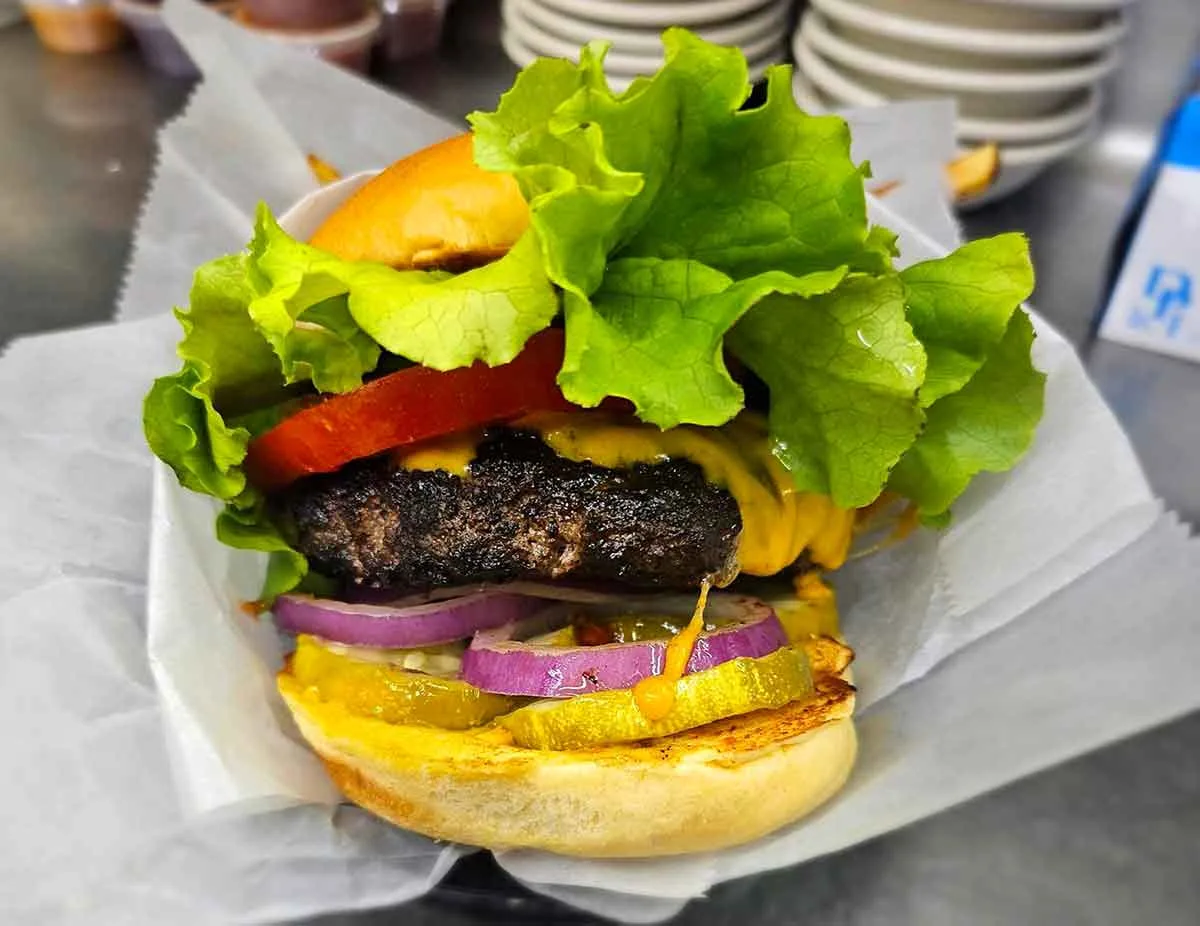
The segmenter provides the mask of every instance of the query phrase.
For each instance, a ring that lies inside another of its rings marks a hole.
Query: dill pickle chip
[[[560,700],[541,700],[497,718],[496,722],[509,731],[517,745],[530,748],[560,750],[634,741],[669,735],[725,718],[764,708],[775,708],[812,694],[813,683],[808,661],[801,647],[786,646],[762,658],[737,658],[712,668],[682,677],[676,684],[674,706],[664,718],[652,721],[643,716],[630,689],[594,692]]]
[[[290,668],[300,684],[317,691],[323,700],[340,703],[351,713],[396,724],[418,724],[458,730],[479,726],[512,709],[520,702],[508,697],[484,692],[462,681],[411,671],[389,662],[357,660],[351,655],[331,652],[312,637],[301,635]]]

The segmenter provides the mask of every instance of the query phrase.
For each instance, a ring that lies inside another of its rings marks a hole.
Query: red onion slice
[[[667,640],[657,640],[589,646],[561,647],[523,643],[513,639],[518,629],[516,623],[478,632],[463,656],[462,678],[470,684],[492,693],[549,698],[564,698],[591,691],[631,689],[638,681],[662,672]],[[787,644],[786,632],[772,609],[760,600],[743,596],[722,595],[712,602],[713,610],[733,616],[729,625],[699,635],[684,674],[702,671],[738,657],[761,658]]]
[[[486,592],[465,597],[416,605],[355,604],[294,594],[280,596],[272,609],[279,629],[297,633],[305,633],[343,644],[387,648],[412,648],[442,644],[469,637],[477,631],[503,626],[527,617],[546,607],[546,602],[533,598],[505,593]]]
[[[355,604],[386,604],[392,606],[413,605],[483,593],[504,593],[548,600],[587,604],[597,604],[631,600],[630,594],[616,592],[593,586],[568,583],[552,583],[517,580],[505,583],[482,583],[446,588],[436,588],[421,592],[400,592],[395,589],[354,587],[343,590],[344,599]],[[662,595],[652,595],[656,598],[667,597]]]

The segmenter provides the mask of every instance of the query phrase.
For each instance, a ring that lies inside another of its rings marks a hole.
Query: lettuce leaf
[[[845,277],[846,267],[796,277],[780,272],[764,273],[739,282],[700,262],[649,258],[622,258],[610,264],[600,288],[589,300],[569,293],[565,301],[567,335],[566,354],[559,381],[566,394],[579,404],[596,406],[609,394],[632,400],[641,419],[665,429],[682,423],[720,426],[743,408],[743,391],[725,369],[722,346],[726,332],[743,314],[766,295],[775,292],[806,296],[830,292]]]
[[[185,334],[177,350],[184,367],[177,373],[156,379],[143,404],[143,429],[153,452],[171,467],[183,486],[226,502],[217,520],[216,535],[221,541],[238,548],[266,551],[273,555],[262,595],[268,599],[299,584],[308,571],[306,559],[289,545],[265,513],[265,499],[247,481],[241,465],[253,432],[246,426],[228,424],[222,411],[237,407],[252,408],[287,396],[285,377],[272,344],[257,328],[249,310],[257,296],[251,257],[245,254],[220,258],[197,269],[187,309],[175,311]]]
[[[946,514],[954,500],[965,490],[972,478],[982,471],[1001,472],[1010,469],[1028,449],[1043,411],[1045,375],[1034,368],[1031,358],[1034,329],[1028,316],[1019,309],[1009,319],[1004,334],[969,381],[958,391],[939,399],[927,408],[925,430],[900,460],[891,475],[889,487],[914,502],[927,520]]]
[[[246,267],[256,295],[246,310],[259,334],[273,348],[286,383],[311,381],[319,391],[341,393],[361,385],[363,374],[373,369],[379,358],[379,347],[355,322],[348,311],[346,284],[326,268],[325,253],[290,238],[277,225],[265,206],[260,206]],[[343,263],[329,258],[334,267]]]
[[[911,324],[925,346],[929,363],[919,400],[927,410],[926,427],[893,471],[888,487],[914,501],[927,523],[944,523],[951,505],[978,472],[1010,469],[1028,448],[1043,410],[1044,376],[1033,368],[1030,355],[1034,334],[1028,318],[1018,307],[1031,293],[1034,283],[1027,242],[1021,234],[1009,234],[967,244],[944,258],[916,264],[902,272]]]
[[[749,93],[745,61],[735,49],[720,49],[718,54],[689,33],[671,32],[666,37],[667,63],[659,78],[670,78],[677,89],[677,139],[662,187],[642,225],[621,251],[631,256],[690,257],[739,279],[770,270],[799,274],[860,262],[867,240],[863,172],[850,158],[850,136],[845,122],[833,116],[810,117],[797,108],[792,98],[790,72],[781,66],[768,71],[766,103],[754,109],[740,110]]]
[[[272,348],[257,332],[246,310],[255,294],[248,277],[245,255],[219,258],[196,271],[188,311],[176,310],[176,316],[185,332],[177,352],[185,364],[179,372],[156,380],[145,400],[143,410],[144,431],[152,451],[172,468],[183,486],[228,501],[241,495],[247,484],[240,467],[250,435],[246,429],[227,425],[216,405],[240,396],[252,402],[280,392],[284,386]]]
[[[926,354],[905,318],[904,288],[896,275],[876,277],[856,275],[826,295],[807,298],[774,294],[756,305],[734,329],[728,341],[734,353],[766,383],[770,391],[769,425],[775,455],[789,470],[800,490],[829,494],[840,507],[864,506],[878,497],[894,464],[912,444],[924,419],[916,396],[925,372]]]
[[[948,256],[912,265],[900,273],[905,286],[910,324],[926,348],[929,364],[920,394],[924,407],[962,388],[980,368],[991,350],[1003,337],[1014,311],[1032,294],[1034,282],[1027,241],[1023,235],[1012,233],[966,244]]]
[[[738,50],[712,45],[680,28],[664,32],[665,66],[652,78],[636,81],[624,94],[614,94],[603,80],[603,46],[596,42],[582,50],[577,68],[564,61],[538,61],[523,72],[494,113],[473,113],[469,118],[475,132],[477,161],[485,168],[510,172],[518,179],[544,243],[548,274],[563,289],[586,296],[598,289],[613,255],[697,260],[738,279],[769,270],[800,274],[846,264],[877,266],[886,243],[868,235],[862,170],[851,161],[848,128],[839,117],[810,117],[794,105],[787,68],[769,70],[767,103],[753,110],[741,110],[751,91],[745,59]]]
[[[742,408],[743,391],[726,370],[724,352],[730,350],[769,386],[774,449],[802,489],[829,492],[840,505],[866,505],[887,485],[907,485],[931,517],[967,480],[946,476],[934,492],[932,475],[917,465],[948,432],[947,417],[987,413],[989,376],[1015,358],[998,348],[1018,307],[1033,287],[1025,240],[1015,234],[969,245],[952,255],[895,273],[896,235],[867,223],[863,180],[869,171],[851,160],[848,128],[840,118],[808,116],[795,106],[786,67],[769,70],[765,103],[745,109],[750,89],[745,61],[738,51],[713,46],[680,28],[664,32],[665,65],[618,95],[608,88],[602,73],[604,46],[596,42],[581,51],[579,63],[539,60],[522,72],[495,112],[472,114],[477,161],[485,168],[512,173],[522,188],[541,241],[546,275],[563,289],[567,350],[559,381],[566,398],[589,407],[613,395],[632,400],[640,418],[660,426],[722,424]],[[1027,403],[1025,413],[995,418],[1005,460],[1027,445],[1035,408]],[[955,459],[961,472],[977,471],[975,460]],[[891,470],[911,451],[911,459],[893,480]]]
[[[719,426],[742,409],[743,393],[724,367],[724,338],[730,327],[769,293],[815,295],[830,291],[850,269],[890,273],[895,235],[867,227],[862,169],[851,160],[848,127],[837,117],[810,117],[795,106],[786,68],[769,72],[766,103],[743,110],[750,91],[746,63],[738,50],[714,46],[679,28],[664,33],[665,66],[618,96],[609,90],[602,75],[603,46],[587,46],[577,67],[561,61],[539,61],[523,72],[494,113],[473,114],[477,159],[484,167],[511,172],[519,181],[541,238],[547,275],[563,289],[567,350],[559,382],[567,399],[591,407],[608,395],[632,399],[640,418],[665,428],[683,423]],[[822,485],[851,463],[831,452],[822,454],[823,478],[797,476]],[[768,357],[763,366],[784,368],[789,359]],[[890,448],[882,456],[893,464],[904,448]],[[794,376],[786,381],[800,389],[809,379]],[[879,488],[887,471],[870,475]],[[862,291],[850,290],[846,304],[852,304]]]
[[[681,424],[720,425],[743,408],[744,392],[725,364],[729,352],[769,388],[772,447],[801,489],[828,493],[841,506],[866,505],[886,486],[912,499],[929,522],[940,520],[976,473],[1010,468],[1027,448],[1041,412],[1044,378],[1029,361],[1033,328],[1019,307],[1033,286],[1027,244],[1016,234],[971,244],[946,257],[895,272],[896,235],[867,223],[863,165],[853,163],[846,124],[836,117],[806,115],[794,105],[787,68],[769,69],[764,103],[750,109],[747,67],[741,54],[675,28],[664,33],[665,67],[616,95],[603,77],[604,45],[586,45],[578,63],[541,58],[521,72],[494,112],[472,114],[477,163],[514,176],[531,208],[531,228],[503,259],[463,273],[400,271],[379,264],[345,261],[288,236],[262,207],[247,252],[211,262],[198,270],[187,310],[176,311],[184,331],[179,372],[156,380],[144,404],[147,442],[186,486],[225,502],[216,530],[223,542],[270,553],[266,598],[315,578],[272,520],[266,499],[246,481],[242,466],[248,444],[300,395],[354,390],[370,372],[408,361],[436,369],[507,363],[562,311],[567,351],[558,380],[566,398],[590,407],[613,395],[631,400],[641,418],[664,428]]]
[[[512,88],[502,96],[496,113],[472,113],[468,118],[474,129],[475,160],[486,169],[513,174],[531,208],[531,224],[540,237],[547,276],[559,287],[582,294],[597,288],[609,255],[626,229],[625,212],[646,186],[643,175],[614,166],[606,152],[651,150],[663,129],[652,99],[636,106],[636,114],[645,118],[641,132],[631,138],[605,135],[599,123],[556,113],[573,99],[581,103],[594,97],[615,104],[603,77],[601,48],[595,44],[583,47],[578,66],[561,59],[539,59],[521,72]],[[635,146],[625,151],[619,142]]]
[[[219,541],[235,548],[269,553],[268,568],[259,597],[268,602],[300,585],[310,573],[306,557],[291,547],[267,512],[265,499],[256,491],[235,503],[228,504],[218,515],[216,522],[216,536]]]
[[[231,546],[268,552],[272,559],[263,596],[268,599],[299,584],[309,572],[304,557],[291,547],[271,519],[262,495],[248,484],[242,466],[254,426],[266,427],[275,416],[262,410],[286,399],[308,383],[321,393],[342,393],[358,387],[379,362],[383,350],[439,370],[465,366],[479,359],[494,366],[515,358],[531,335],[547,327],[559,310],[558,296],[545,273],[535,232],[527,234],[503,259],[463,274],[395,270],[379,264],[345,261],[286,235],[265,207],[260,207],[248,253],[218,259],[198,269],[187,309],[175,311],[185,333],[177,351],[184,364],[179,372],[156,380],[143,405],[144,430],[151,449],[172,468],[182,485],[227,502],[215,525],[218,538]]]
[[[419,364],[442,370],[465,366],[479,360],[494,366],[513,360],[531,335],[547,327],[559,310],[558,297],[543,268],[536,233],[529,232],[500,260],[458,275],[435,271],[398,271],[379,263],[346,261],[289,237],[264,207],[260,207],[250,263],[259,294],[248,310],[256,325],[276,350],[288,382],[309,378],[321,392],[343,392],[360,385],[362,374],[376,366],[381,348]]]

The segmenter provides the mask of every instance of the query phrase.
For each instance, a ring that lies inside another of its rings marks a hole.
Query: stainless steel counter
[[[1122,924],[1147,919],[1161,926],[1195,923],[1200,904],[1200,714],[1035,777],[884,838],[805,866],[719,886],[680,914],[679,923],[975,924],[988,923]],[[153,154],[154,131],[183,103],[189,85],[148,73],[131,51],[85,59],[41,52],[27,26],[0,30],[0,309],[0,344],[18,334],[102,321],[110,315]],[[1103,290],[1109,250],[1133,183],[1200,31],[1198,0],[1143,0],[1126,71],[1114,90],[1108,132],[1086,153],[1053,169],[1014,198],[965,217],[971,235],[1016,228],[1029,232],[1039,267],[1038,307],[1088,353],[1091,371],[1128,429],[1160,494],[1194,522],[1200,513],[1200,366],[1112,345],[1088,345],[1087,332]],[[491,105],[515,73],[497,47],[494,3],[458,0],[442,55],[391,69],[385,81],[450,117]],[[575,921],[569,912],[518,892],[481,853],[459,865],[442,890],[399,911],[324,918],[322,926]],[[1131,636],[1137,633],[1137,614],[1129,615]]]

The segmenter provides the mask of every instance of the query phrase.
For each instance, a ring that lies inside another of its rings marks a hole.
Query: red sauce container
[[[23,5],[41,43],[53,51],[75,54],[85,54],[107,51],[119,45],[125,37],[125,30],[106,0],[26,0]]]
[[[240,8],[246,20],[253,24],[281,30],[310,31],[344,25],[362,20],[366,12],[367,0],[241,0]]]
[[[368,8],[365,15],[349,24],[327,29],[304,31],[263,27],[248,19],[242,3],[234,13],[234,19],[242,26],[272,40],[306,52],[349,70],[365,74],[369,68],[372,48],[379,32],[381,21],[380,13],[373,7]]]

